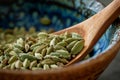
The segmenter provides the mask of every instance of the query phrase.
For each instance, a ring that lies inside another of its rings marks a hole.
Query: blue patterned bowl
[[[32,0],[28,2],[26,1],[21,0],[14,2],[8,6],[8,5],[5,6],[1,5],[0,8],[0,26],[5,29],[10,28],[19,27],[23,27],[23,26],[28,30],[29,28],[34,26],[35,27],[37,31],[42,30],[46,30],[53,29],[56,31],[66,28],[75,24],[79,23],[93,15],[97,12],[101,10],[104,7],[99,2],[91,1],[82,0],[72,1],[50,0],[45,0],[37,1],[33,2]],[[107,48],[110,42],[110,40],[112,36],[110,35],[115,31],[115,27],[111,27],[114,25],[111,25],[111,26],[102,37],[98,42],[94,48],[93,53],[92,51],[91,55],[98,54]],[[44,25],[39,21],[45,17],[46,17],[50,20],[50,24],[49,22],[48,25]]]
[[[37,1],[31,0],[27,1],[21,0],[16,1],[14,0],[12,0],[6,2],[6,0],[5,1],[1,1],[2,4],[0,6],[0,27],[4,29],[12,29],[16,27],[22,27],[24,26],[26,30],[29,30],[29,28],[34,26],[35,27],[37,31],[43,30],[47,30],[53,29],[56,31],[66,28],[73,25],[81,22],[86,19],[90,17],[99,11],[105,7],[101,4],[101,3],[94,0],[35,0]],[[100,54],[107,52],[107,51],[112,48],[108,48],[114,43],[118,42],[120,38],[120,28],[118,22],[120,22],[120,21],[118,18],[110,27],[100,39],[94,47],[94,48],[90,54],[91,58],[87,61],[80,62],[79,66],[81,65],[82,67],[77,68],[76,65],[71,67],[67,69],[66,68],[64,69],[53,71],[46,72],[46,71],[39,72],[35,73],[33,70],[33,73],[29,72],[20,72],[19,70],[16,75],[14,71],[7,71],[0,70],[0,79],[5,80],[9,79],[11,77],[13,78],[10,80],[18,80],[22,79],[27,80],[31,79],[32,78],[38,80],[48,80],[46,79],[55,80],[58,76],[58,79],[63,80],[75,80],[80,79],[82,78],[84,80],[93,80],[97,78],[98,76],[98,74],[102,72],[108,64],[109,62],[105,64],[101,64],[103,68],[102,68],[96,73],[93,76],[89,74],[90,72],[88,74],[84,73],[86,74],[83,73],[90,70],[89,69],[92,64],[89,65],[89,67],[87,67],[84,65],[82,65],[89,62],[92,60],[94,64],[97,63],[97,62],[94,62],[94,58],[95,60],[97,55],[98,59],[101,55]],[[41,19],[43,19],[47,17],[48,23],[44,23],[44,19],[42,22]],[[78,70],[79,71],[78,74],[80,75],[70,73],[71,70],[73,70],[73,73],[77,71]],[[74,75],[74,77],[70,77],[69,79],[68,75],[70,76]],[[113,56],[112,58],[108,59],[109,61],[112,60]],[[60,74],[62,73],[64,74],[60,77]],[[21,76],[20,79],[19,79],[16,77]],[[102,59],[101,62],[105,60],[101,58]],[[98,60],[98,64],[99,62],[101,60]],[[54,74],[56,76],[51,76]],[[83,72],[82,75],[81,74],[82,71]],[[97,77],[93,77],[96,75]],[[117,50],[115,51],[118,51],[118,47]],[[93,67],[90,68],[91,70]],[[84,69],[88,69],[89,70],[86,70]],[[30,75],[29,76],[29,77],[26,76]],[[63,78],[60,78],[62,77],[63,75]],[[7,77],[4,76],[9,76]],[[49,73],[49,77],[48,75]],[[85,77],[86,75],[86,79]]]

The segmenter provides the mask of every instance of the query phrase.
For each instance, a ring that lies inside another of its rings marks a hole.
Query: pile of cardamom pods
[[[45,32],[38,32],[40,33],[35,32],[34,28],[32,28],[27,32],[23,29],[21,28],[20,30],[16,29],[15,29],[11,31],[8,30],[3,32],[3,31],[0,30],[0,69],[23,70],[43,70],[59,68],[64,66],[65,65],[78,54],[79,54],[82,49],[83,49],[84,45],[84,40],[79,34],[72,32],[74,33],[67,33],[67,32],[63,34],[59,35],[49,34]]]

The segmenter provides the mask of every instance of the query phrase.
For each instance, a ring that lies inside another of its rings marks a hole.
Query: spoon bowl
[[[114,1],[101,11],[90,18],[84,21],[83,22],[70,27],[71,28],[67,28],[63,30],[60,30],[60,31],[53,33],[56,34],[61,34],[65,32],[72,33],[70,32],[75,32],[79,34],[83,37],[85,41],[84,48],[77,56],[66,65],[67,66],[74,63],[79,61],[83,59],[92,49],[93,47],[102,35],[107,29],[110,25],[120,14],[120,1],[118,0],[114,0]]]

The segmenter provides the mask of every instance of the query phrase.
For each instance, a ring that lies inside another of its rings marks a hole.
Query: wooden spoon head
[[[79,34],[84,38],[85,42],[83,50],[79,53],[81,54],[76,55],[78,56],[76,57],[67,64],[68,65],[69,65],[73,63],[77,62],[84,58],[91,50],[95,44],[99,39],[102,35],[107,29],[112,22],[120,15],[120,1],[118,0],[114,0],[114,1],[101,11],[90,18],[81,23],[78,24],[66,29],[59,31],[53,34],[61,34],[66,32],[71,33],[71,32],[75,32]]]
[[[74,32],[80,34],[85,41],[84,47],[82,51],[73,59],[65,66],[67,66],[77,62],[81,60],[87,55],[89,51],[88,50],[88,45],[85,43],[89,42],[87,40],[87,36],[86,38],[87,35],[85,27],[84,28],[83,23],[78,23],[80,24],[77,24],[68,28],[64,29],[54,33],[52,34],[58,34],[56,35],[62,34],[66,32],[70,33]]]

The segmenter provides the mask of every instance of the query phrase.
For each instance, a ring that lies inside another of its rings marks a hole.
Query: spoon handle
[[[93,47],[102,35],[107,29],[110,25],[120,14],[120,0],[115,0],[111,3],[105,8],[101,11],[90,18],[86,20],[81,23],[78,24],[73,27],[71,27],[69,31],[74,29],[74,31],[79,32],[83,30],[84,34],[83,32],[83,36],[85,40],[84,49],[80,52],[81,53],[74,58],[76,59],[71,60],[67,65],[67,66],[74,63],[79,61],[83,59],[92,49]]]
[[[108,5],[108,6],[98,13],[92,17],[87,20],[83,22],[84,26],[84,28],[88,28],[84,30],[87,30],[85,31],[87,36],[85,36],[88,40],[85,41],[89,41],[85,43],[88,45],[93,45],[98,41],[99,37],[103,36],[102,35],[107,29],[114,20],[119,16],[120,12],[120,0],[113,0],[113,2]]]

